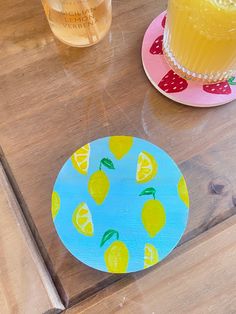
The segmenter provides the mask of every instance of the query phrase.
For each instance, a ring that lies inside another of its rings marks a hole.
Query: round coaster
[[[235,78],[231,78],[229,81],[213,84],[207,84],[203,85],[202,83],[186,80],[175,73],[167,63],[163,55],[163,51],[162,47],[163,43],[163,37],[166,18],[166,11],[155,18],[148,28],[144,36],[142,48],[142,60],[144,69],[147,76],[156,89],[167,97],[177,102],[187,105],[199,107],[209,107],[223,105],[236,99],[236,82]]]
[[[102,271],[114,273],[125,273],[138,271],[154,265],[166,257],[176,246],[184,232],[187,223],[189,207],[189,200],[187,188],[184,178],[174,161],[160,148],[144,140],[127,136],[113,136],[96,140],[77,150],[66,162],[59,173],[55,183],[52,195],[52,216],[58,234],[65,247],[80,261],[89,266]]]

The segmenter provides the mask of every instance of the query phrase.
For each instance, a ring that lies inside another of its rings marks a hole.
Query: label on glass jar
[[[95,7],[90,7],[87,5],[81,3],[67,2],[63,5],[61,5],[59,9],[54,9],[53,7],[49,7],[49,5],[44,3],[44,9],[49,20],[54,23],[63,25],[66,28],[86,28],[95,25],[97,22],[96,12],[97,8]]]
[[[94,13],[95,13],[96,8],[92,8],[90,9],[83,10],[80,12],[69,12],[63,13],[64,19],[64,24],[63,22],[64,27],[75,28],[81,28],[91,26],[93,26],[97,21]]]

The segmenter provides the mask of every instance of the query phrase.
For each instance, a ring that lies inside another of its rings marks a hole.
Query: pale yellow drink
[[[111,0],[41,0],[50,26],[52,31],[57,38],[63,42],[72,46],[81,47],[90,46],[100,41],[108,32],[111,24],[112,16]]]
[[[167,21],[164,38],[164,50],[168,60],[174,68],[184,76],[191,78],[195,78],[207,81],[219,81],[230,78],[236,71],[236,0],[169,0],[168,9]]]

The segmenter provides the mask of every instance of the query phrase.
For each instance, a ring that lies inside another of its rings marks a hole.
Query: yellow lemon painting
[[[184,177],[182,176],[179,181],[178,186],[178,193],[180,198],[189,209],[189,197],[186,183]]]
[[[146,183],[149,181],[150,181],[156,176],[157,172],[157,163],[155,159],[150,153],[141,151],[138,157],[136,179],[138,183]]]
[[[118,160],[122,159],[130,150],[133,144],[133,137],[127,136],[112,136],[110,139],[109,143],[110,149],[111,151]]]
[[[129,259],[129,252],[127,247],[124,242],[118,240],[119,238],[119,234],[117,231],[113,230],[107,230],[104,234],[102,239],[101,242],[100,247],[101,247],[114,236],[116,237],[116,240],[111,243],[111,244],[106,250],[104,254],[104,258],[106,265],[108,271],[114,273],[126,273],[128,265]]]
[[[157,249],[151,244],[147,244],[145,245],[144,254],[144,269],[148,268],[158,263],[159,260],[158,253]]]
[[[59,211],[60,207],[60,198],[59,194],[55,191],[54,190],[52,194],[51,205],[51,209],[53,220],[55,219]]]
[[[90,211],[86,203],[82,202],[84,203],[79,204],[77,208],[75,210],[72,217],[72,221],[77,231],[86,236],[93,236],[94,234],[94,229],[93,225],[92,218]]]
[[[110,186],[110,182],[109,179],[106,174],[102,169],[102,165],[110,169],[115,169],[113,163],[110,159],[106,158],[103,158],[100,162],[99,170],[93,173],[90,178],[89,181],[88,186],[88,190],[92,198],[93,198],[97,205],[101,205],[104,201],[109,191]]]
[[[90,145],[88,144],[79,149],[72,155],[71,160],[74,167],[78,172],[84,175],[86,175],[88,170],[89,165],[90,149]]]
[[[134,272],[146,269],[157,264],[167,256],[174,248],[182,237],[187,224],[189,208],[189,199],[187,186],[184,178],[177,165],[165,151],[149,142],[132,136],[111,136],[93,141],[80,148],[66,161],[58,175],[53,190],[51,204],[52,217],[57,232],[62,242],[72,255],[88,266],[101,271],[118,274]]]
[[[154,199],[148,200],[145,203],[142,209],[142,215],[141,219],[144,227],[147,232],[151,238],[156,236],[159,231],[165,226],[166,222],[166,216],[165,209],[160,201],[155,199],[156,191],[155,189],[151,187],[144,190],[140,195],[140,196],[147,195],[152,195]]]

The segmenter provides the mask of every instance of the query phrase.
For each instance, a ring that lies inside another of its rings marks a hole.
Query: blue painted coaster
[[[55,183],[52,195],[52,215],[57,233],[65,246],[78,260],[91,267],[102,271],[114,273],[126,273],[138,271],[156,264],[163,259],[172,251],[179,241],[185,230],[188,218],[189,204],[188,192],[185,181],[178,167],[165,151],[142,139],[125,136],[115,136],[98,139],[77,150],[66,162],[59,173]]]

